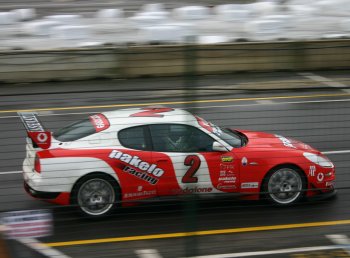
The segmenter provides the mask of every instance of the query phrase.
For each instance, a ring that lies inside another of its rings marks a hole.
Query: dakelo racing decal
[[[144,161],[137,156],[133,156],[126,153],[121,152],[121,151],[114,150],[109,154],[109,158],[116,159],[121,161],[130,165],[131,166],[122,165],[124,164],[120,164],[117,166],[125,172],[135,176],[153,185],[157,183],[159,180],[158,178],[162,176],[164,174],[164,170],[160,168],[158,168],[156,164],[151,164],[145,161]]]

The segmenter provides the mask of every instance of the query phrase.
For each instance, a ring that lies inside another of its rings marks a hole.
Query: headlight
[[[333,168],[334,167],[333,163],[326,158],[318,155],[316,154],[306,152],[302,154],[304,155],[304,157],[310,161],[323,167],[329,168]]]

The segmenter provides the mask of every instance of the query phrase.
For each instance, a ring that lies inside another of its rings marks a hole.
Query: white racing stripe
[[[305,247],[297,248],[281,249],[265,251],[248,252],[234,253],[223,254],[211,255],[201,256],[191,257],[194,258],[225,258],[244,257],[270,255],[279,254],[283,254],[301,252],[307,252],[318,251],[327,250],[342,249],[338,246],[330,245],[332,246],[325,246]]]
[[[350,153],[350,150],[341,150],[337,151],[326,151],[322,152],[323,154],[328,155],[346,154]],[[16,174],[20,174],[23,172],[21,171],[3,171],[5,172],[0,172],[0,175]]]

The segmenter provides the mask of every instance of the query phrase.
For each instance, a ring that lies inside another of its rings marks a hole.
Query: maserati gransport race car
[[[253,199],[265,198],[276,205],[284,206],[293,204],[304,198],[319,195],[329,196],[335,193],[333,185],[335,178],[334,164],[317,150],[304,143],[278,135],[252,131],[221,128],[184,110],[164,107],[149,107],[145,108],[119,110],[92,115],[58,130],[52,133],[44,129],[35,113],[18,113],[28,133],[26,149],[26,157],[23,165],[24,187],[31,196],[63,205],[76,204],[85,215],[100,216],[111,212],[114,208],[132,203],[139,200],[186,194],[194,194],[203,195],[207,194],[234,193]]]

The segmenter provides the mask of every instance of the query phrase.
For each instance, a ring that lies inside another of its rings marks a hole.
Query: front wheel
[[[73,193],[73,199],[74,203],[78,205],[79,208],[83,214],[92,217],[100,217],[108,214],[115,208],[117,199],[116,182],[115,184],[114,180],[106,176],[100,175],[92,175],[82,179],[78,182],[74,188]]]
[[[290,167],[281,167],[271,171],[267,177],[264,183],[263,187],[263,191],[266,192],[265,197],[271,202],[278,205],[282,206],[286,206],[291,205],[297,202],[303,198],[305,194],[306,185],[306,181],[305,177],[302,172],[297,169]]]

